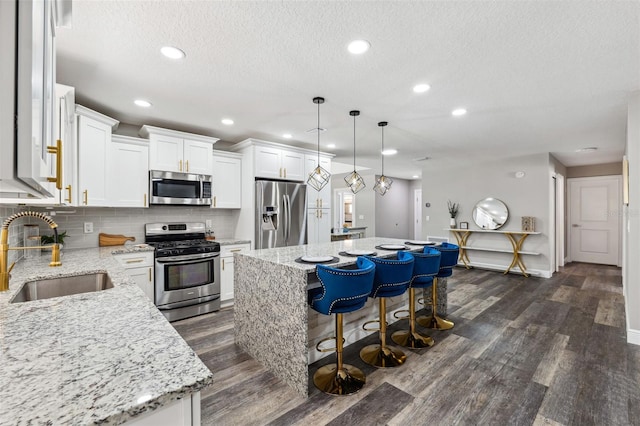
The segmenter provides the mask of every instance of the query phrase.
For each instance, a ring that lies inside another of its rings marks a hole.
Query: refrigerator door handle
[[[288,215],[289,211],[287,207],[287,195],[283,194],[282,198],[283,214],[283,232],[285,245],[287,244],[288,238]]]
[[[291,235],[291,225],[292,221],[291,214],[291,203],[289,195],[287,195],[289,194],[285,195],[286,199],[287,217],[287,222],[286,227],[287,225],[286,233],[287,231],[287,244],[291,243],[290,242],[289,240]]]

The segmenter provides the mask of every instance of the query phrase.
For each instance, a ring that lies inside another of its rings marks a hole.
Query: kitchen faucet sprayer
[[[9,247],[8,240],[8,233],[9,227],[14,220],[24,217],[32,217],[40,219],[47,223],[54,232],[54,243],[52,247],[52,257],[49,266],[53,267],[61,265],[60,256],[60,248],[58,242],[57,224],[48,216],[42,213],[29,211],[23,211],[10,216],[5,220],[0,230],[0,292],[8,290],[10,273],[15,263],[8,265],[8,250],[33,249],[49,248],[44,246],[30,247]]]

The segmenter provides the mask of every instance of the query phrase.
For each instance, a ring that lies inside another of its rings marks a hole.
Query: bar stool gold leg
[[[336,338],[336,350],[337,360],[336,364],[331,364],[323,366],[316,371],[313,377],[314,385],[323,392],[334,395],[348,395],[359,391],[365,385],[366,379],[364,373],[358,368],[348,364],[343,364],[343,320],[342,313],[338,313],[335,320]]]
[[[416,349],[434,346],[434,340],[429,336],[423,335],[415,331],[415,288],[409,288],[409,319],[410,329],[397,331],[392,334],[392,340],[397,344],[402,346]]]
[[[377,367],[396,367],[402,365],[406,359],[406,355],[400,349],[390,346],[386,346],[386,299],[380,296],[379,301],[380,329],[379,328],[380,344],[369,345],[363,348],[360,352],[361,359],[368,364]]]
[[[432,312],[430,317],[424,316],[418,318],[417,320],[418,324],[426,328],[434,329],[439,330],[446,330],[450,329],[454,327],[454,322],[441,318],[437,314],[437,285],[438,279],[437,277],[433,279],[432,292]]]

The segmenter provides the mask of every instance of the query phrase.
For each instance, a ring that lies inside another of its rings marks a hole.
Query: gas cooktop
[[[220,243],[213,241],[205,240],[205,223],[154,223],[145,225],[145,242],[155,248],[156,257],[174,256],[207,253],[215,253],[220,251]]]

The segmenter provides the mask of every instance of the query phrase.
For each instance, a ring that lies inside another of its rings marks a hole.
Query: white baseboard
[[[225,308],[234,305],[234,299],[230,299],[222,301],[221,302],[221,308]]]
[[[640,345],[640,330],[631,329],[627,329],[627,342],[631,344],[638,345]]]
[[[491,270],[497,271],[504,272],[508,265],[502,265],[485,263],[477,262],[470,262],[469,265],[475,268]],[[551,278],[552,274],[552,271],[536,269],[527,269],[527,273],[532,276],[544,278]],[[517,266],[510,270],[510,273],[523,274]],[[458,265],[464,267],[463,263],[459,262]]]

